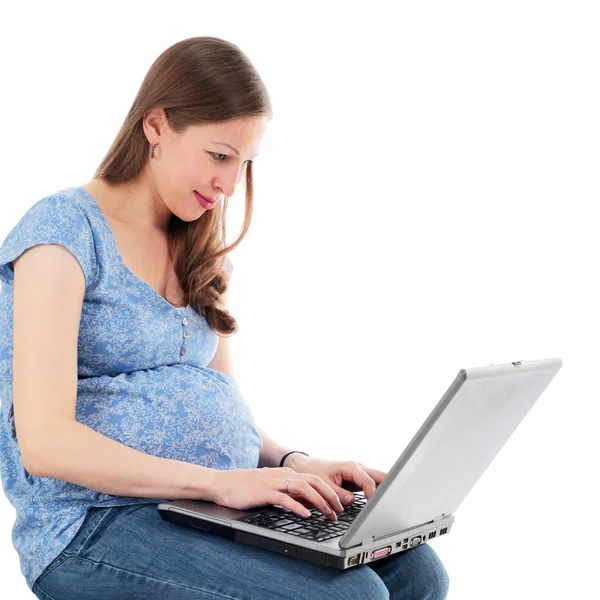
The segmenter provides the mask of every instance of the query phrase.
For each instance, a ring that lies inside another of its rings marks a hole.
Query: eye
[[[214,160],[216,160],[216,162],[223,162],[226,160],[225,159],[229,158],[228,155],[218,153],[210,152],[208,153],[211,154]],[[244,161],[247,163],[254,162],[250,160],[246,160],[248,161]],[[214,157],[225,157],[222,159],[218,159]]]

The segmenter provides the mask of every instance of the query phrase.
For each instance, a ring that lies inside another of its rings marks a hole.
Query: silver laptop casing
[[[456,378],[350,526],[343,535],[326,541],[316,542],[289,534],[242,522],[242,518],[275,508],[283,514],[292,512],[281,506],[257,507],[251,510],[237,510],[200,500],[180,500],[159,504],[157,508],[164,520],[225,536],[240,542],[264,548],[327,566],[343,569],[368,563],[411,548],[450,532],[454,521],[453,514],[554,377],[563,364],[559,357],[460,370]],[[356,496],[365,498],[360,491]]]

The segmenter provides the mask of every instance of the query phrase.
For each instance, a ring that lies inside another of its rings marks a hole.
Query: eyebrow
[[[224,145],[230,148],[239,156],[240,154],[238,150],[232,146],[226,143],[217,141],[211,141],[211,143],[219,144]],[[256,157],[258,154],[254,157],[252,158],[256,158]]]

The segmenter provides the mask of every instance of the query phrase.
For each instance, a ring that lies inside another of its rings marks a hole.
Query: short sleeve
[[[224,267],[228,275],[228,277],[230,277],[234,267],[231,261],[227,255],[225,255],[224,260]]]
[[[14,271],[11,263],[26,250],[39,244],[58,244],[66,247],[78,261],[84,274],[87,292],[94,286],[98,268],[92,227],[82,207],[77,205],[74,199],[52,194],[33,205],[9,233],[0,247],[0,281],[9,286],[14,287]]]

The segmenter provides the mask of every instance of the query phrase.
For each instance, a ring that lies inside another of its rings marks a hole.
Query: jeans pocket
[[[89,508],[85,520],[75,537],[65,550],[68,554],[78,556],[84,553],[108,528],[129,506],[116,506],[114,507],[93,507]]]
[[[34,583],[32,587],[32,592],[39,598],[41,597],[45,599],[50,597],[41,589],[39,585],[47,575],[66,561],[70,557],[63,552],[62,552],[47,566]],[[41,596],[39,595],[41,592]]]
[[[140,507],[136,505],[122,505],[111,507],[88,507],[84,520],[76,534],[66,547],[44,570],[32,585],[32,592],[40,598],[47,600],[55,600],[41,588],[44,581],[48,575],[63,564],[70,558],[83,556],[101,537],[112,524],[120,517]]]

